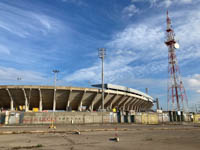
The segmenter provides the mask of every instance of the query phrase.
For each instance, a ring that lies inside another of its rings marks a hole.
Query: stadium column
[[[113,96],[110,100],[105,103],[105,106],[106,108],[109,107],[111,111],[112,109],[113,100],[114,102],[117,98],[118,94],[114,95]]]
[[[124,112],[125,110],[129,110],[130,109],[126,109],[126,106],[128,103],[129,105],[132,100],[134,98],[130,96],[125,102],[122,107],[123,107]]]
[[[104,109],[107,109],[107,103],[109,102],[110,98],[109,97],[111,96],[107,97],[104,101]],[[110,94],[111,95],[109,92],[108,95]],[[112,98],[111,97],[111,99],[112,99]]]
[[[122,106],[123,106],[125,102],[129,100],[130,96],[126,96],[128,97],[126,98],[118,104],[118,108],[122,108]]]
[[[93,98],[92,105],[93,109],[92,107],[93,111],[95,108],[97,110],[98,109],[97,105],[97,101],[98,103],[100,99],[101,100],[102,100],[101,95],[101,94],[102,93],[98,92],[97,91],[98,95],[94,100]],[[101,101],[100,101],[100,102],[101,102]]]
[[[42,111],[43,110],[42,99],[42,93],[40,87],[39,90],[39,111]]]
[[[111,101],[109,108],[111,111],[112,109],[112,103]]]
[[[113,102],[113,107],[117,106],[118,110],[119,108],[118,107],[118,103],[119,103],[125,99],[126,99],[126,96],[128,95],[123,95],[119,98],[121,99],[116,100],[114,104]]]
[[[98,95],[98,91],[97,94],[96,92],[89,106],[89,108],[92,112],[93,111],[94,101],[96,101]]]
[[[72,93],[72,89],[70,89],[69,92],[67,101],[66,110],[66,111],[69,110],[71,98]]]
[[[107,103],[109,93],[108,92],[104,98],[104,106],[106,101]],[[100,109],[102,105],[103,104],[100,104],[98,107],[98,109]],[[99,102],[101,103],[101,101]],[[105,108],[104,107],[104,109],[105,109]]]
[[[139,98],[137,102],[135,105],[134,111],[135,110],[137,113],[138,111],[138,107],[141,102],[141,100]]]
[[[136,112],[137,103],[141,100],[137,98],[135,101],[135,102],[132,106],[132,110],[136,110],[134,111]]]
[[[133,97],[133,98],[129,104],[128,103],[127,110],[132,110],[132,106],[133,106],[137,98]]]
[[[14,102],[11,94],[9,90],[10,89],[6,89],[8,93],[10,100],[10,110],[13,111],[14,109]]]
[[[140,101],[137,106],[137,110],[136,108],[137,112],[140,112],[140,109],[142,105],[144,102],[144,100],[140,100]]]
[[[56,88],[54,88],[54,93],[53,106],[53,111],[57,110],[56,109]]]
[[[25,104],[25,112],[29,111],[29,106],[27,96],[24,88],[22,88],[23,94],[24,94]]]
[[[84,90],[84,91],[81,98],[78,106],[78,110],[81,111],[82,111],[82,102],[86,93],[86,90]]]
[[[145,100],[141,102],[138,108],[139,113],[143,108],[143,105],[147,102]]]
[[[114,96],[110,102],[110,107],[111,109],[115,107],[115,103],[120,99],[124,96],[123,95],[121,96],[118,95],[118,92],[117,95]],[[107,105],[106,104],[106,106],[107,106]]]
[[[131,110],[131,106],[135,103],[136,98],[134,96],[130,101],[129,103],[125,104],[125,108],[128,110]]]

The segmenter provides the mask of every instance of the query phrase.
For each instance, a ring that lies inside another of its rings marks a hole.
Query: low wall
[[[48,124],[52,123],[53,119],[55,124],[82,124],[103,123],[127,123],[148,124],[158,124],[172,122],[177,122],[175,121],[170,121],[170,117],[169,113],[165,112],[166,113],[155,113],[151,112],[147,113],[148,112],[138,113],[134,113],[120,112],[116,113],[110,112],[53,112],[10,112],[6,111],[8,112],[0,113],[0,124],[11,124],[9,125],[16,124]],[[194,115],[194,119],[192,120],[191,114],[183,114],[183,118],[182,116],[184,122],[189,122],[193,121],[196,123],[200,123],[200,114]]]
[[[161,115],[163,114],[153,113],[136,113],[135,116],[135,123],[142,124],[158,124],[162,122],[168,122],[168,120],[164,119],[160,119],[160,115]]]
[[[0,120],[2,120],[1,124],[50,124],[54,119],[54,123],[57,124],[79,124],[98,123],[116,123],[117,121],[117,117],[116,113],[108,112],[53,112],[28,112],[11,112],[3,115],[2,113],[2,116]]]
[[[160,113],[156,113],[150,112],[148,113],[144,112],[146,113],[135,113],[135,123],[142,124],[158,124],[172,122],[192,122],[191,116],[192,116],[191,114],[187,113],[183,113],[183,115],[178,117],[182,118],[183,119],[179,121],[175,120],[177,121],[170,121],[170,116],[168,112]],[[199,116],[199,121],[200,119],[200,114]]]

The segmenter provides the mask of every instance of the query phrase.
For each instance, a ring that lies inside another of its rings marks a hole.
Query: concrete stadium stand
[[[0,108],[3,108],[5,110],[9,110],[14,111],[20,107],[18,106],[24,106],[26,112],[34,108],[38,108],[40,112],[45,110],[64,111],[69,111],[73,110],[78,111],[98,111],[101,107],[102,102],[101,99],[101,89],[93,88],[69,87],[59,86],[53,87],[55,86],[38,86],[18,85],[20,86],[12,85],[2,85],[0,88]],[[149,99],[142,95],[131,93],[124,91],[118,91],[108,89],[110,90],[105,90],[104,108],[108,110],[112,110],[113,108],[117,108],[124,111],[133,110],[136,112],[143,111],[147,110],[153,106],[153,101]]]

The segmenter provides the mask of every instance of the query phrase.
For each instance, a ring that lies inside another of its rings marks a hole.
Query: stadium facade
[[[24,110],[27,111],[32,110],[36,108],[39,111],[51,110],[58,111],[69,111],[73,110],[78,111],[97,111],[101,108],[102,100],[101,96],[103,91],[99,88],[88,88],[75,87],[55,86],[57,87],[51,86],[39,86],[17,85],[19,86],[13,85],[2,85],[0,88],[0,107],[5,110],[9,110],[13,111],[18,110],[22,107],[24,107]],[[145,111],[149,109],[153,106],[153,98],[146,94],[137,90],[121,86],[109,84],[105,84],[104,107],[107,110],[111,110],[115,108],[126,111],[135,110],[136,112]],[[95,85],[97,87],[100,85]]]

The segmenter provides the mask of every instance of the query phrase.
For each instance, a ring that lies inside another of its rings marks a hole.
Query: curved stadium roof
[[[12,85],[2,85],[0,88],[0,107],[7,109],[14,110],[20,106],[25,106],[26,111],[31,110],[34,108],[38,108],[40,111],[47,110],[78,110],[76,111],[88,110],[92,111],[94,110],[98,111],[101,107],[102,102],[101,95],[101,89],[95,88],[68,87],[62,86],[56,86],[56,88],[53,86],[38,86],[18,85],[20,86]],[[104,108],[108,110],[113,108],[117,108],[125,110],[133,110],[137,111],[146,110],[153,106],[153,98],[150,96],[142,92],[133,89],[129,89],[125,90],[120,85],[121,89],[117,89],[116,85],[107,85],[109,86],[105,89]],[[111,86],[113,88],[107,88]],[[53,99],[55,95],[55,100]]]

